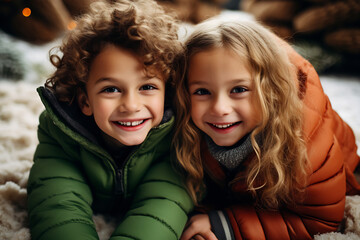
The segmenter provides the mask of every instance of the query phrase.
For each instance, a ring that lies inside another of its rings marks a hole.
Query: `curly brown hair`
[[[161,76],[165,81],[171,77],[173,73],[172,66],[174,58],[181,50],[181,45],[178,39],[178,23],[176,18],[167,13],[153,0],[125,0],[107,1],[106,0],[94,2],[87,13],[80,16],[77,20],[77,27],[73,30],[65,37],[61,46],[50,50],[50,61],[56,67],[56,71],[46,80],[45,87],[52,89],[59,101],[66,102],[70,104],[76,99],[78,91],[85,91],[85,86],[92,61],[98,55],[105,45],[110,44],[129,50],[141,58],[148,75],[155,72]]]

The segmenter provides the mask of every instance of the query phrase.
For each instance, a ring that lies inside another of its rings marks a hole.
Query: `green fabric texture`
[[[89,240],[98,238],[92,218],[93,211],[104,213],[112,212],[116,209],[120,209],[118,215],[120,222],[110,239],[131,239],[162,240],[179,239],[187,219],[187,215],[193,208],[192,202],[179,175],[174,171],[170,161],[170,147],[174,118],[158,127],[151,130],[146,139],[129,158],[121,172],[121,181],[123,185],[123,192],[116,194],[116,186],[118,169],[109,153],[100,146],[93,143],[66,125],[54,112],[51,106],[38,90],[46,109],[41,115],[38,131],[39,142],[34,157],[34,164],[30,172],[28,184],[28,199],[29,221],[32,239],[46,239]]]

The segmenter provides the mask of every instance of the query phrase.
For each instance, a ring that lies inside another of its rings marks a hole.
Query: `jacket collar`
[[[201,140],[201,150],[202,148],[201,155],[202,163],[205,171],[210,177],[213,181],[214,181],[219,185],[223,187],[225,187],[227,177],[219,162],[212,156],[208,149],[208,147],[205,140]]]
[[[217,160],[213,157],[208,149],[208,146],[205,140],[201,140],[201,157],[203,166],[206,173],[216,184],[223,188],[230,188],[234,192],[239,193],[243,192],[247,192],[247,187],[245,179],[245,175],[246,169],[250,162],[255,156],[254,152],[249,155],[240,165],[235,173],[236,174],[230,174],[224,170],[224,169]]]
[[[39,87],[37,90],[45,107],[49,111],[50,109],[54,116],[58,118],[74,131],[78,132],[80,134],[95,144],[99,144],[98,139],[94,136],[96,136],[99,130],[92,117],[88,117],[81,113],[81,111],[77,104],[72,104],[70,105],[66,103],[58,101],[54,94],[48,89],[44,87]],[[88,130],[92,128],[92,131]]]

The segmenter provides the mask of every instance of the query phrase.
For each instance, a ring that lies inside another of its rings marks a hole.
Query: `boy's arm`
[[[139,239],[142,240],[175,240],[179,239],[187,220],[187,214],[193,209],[193,203],[184,186],[180,178],[173,169],[169,161],[162,161],[151,168],[138,187],[129,210],[113,234],[111,240]]]
[[[35,153],[34,160],[34,164],[30,172],[28,184],[28,201],[29,223],[32,239],[44,239],[61,240],[65,239],[84,240],[98,239],[94,224],[92,220],[92,212],[91,208],[92,198],[91,192],[83,176],[70,157],[57,142],[52,136],[57,130],[51,126],[53,122],[43,113],[40,118],[40,123],[38,131],[39,144]]]

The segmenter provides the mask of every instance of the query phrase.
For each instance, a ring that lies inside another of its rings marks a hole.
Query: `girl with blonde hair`
[[[181,239],[311,239],[315,234],[336,231],[343,217],[346,194],[360,194],[360,187],[352,174],[359,162],[354,135],[350,128],[331,107],[329,100],[323,91],[318,77],[311,64],[301,57],[287,44],[258,23],[237,21],[228,22],[216,19],[212,19],[199,24],[185,42],[185,54],[181,60],[183,68],[177,71],[176,91],[177,125],[174,141],[179,166],[185,174],[188,190],[198,207],[188,222]]]

